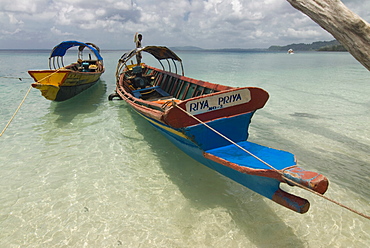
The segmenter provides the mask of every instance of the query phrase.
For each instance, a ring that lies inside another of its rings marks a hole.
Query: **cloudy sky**
[[[26,48],[35,49],[50,49],[63,40],[76,40],[95,43],[102,49],[130,49],[134,47],[133,38],[136,31],[143,34],[143,45],[190,46],[196,46],[204,48],[267,48],[271,45],[285,45],[293,43],[309,43],[322,40],[330,40],[334,38],[306,16],[294,8],[285,0],[116,0],[1,0],[0,9],[0,49]],[[341,0],[344,4],[370,23],[370,0]]]

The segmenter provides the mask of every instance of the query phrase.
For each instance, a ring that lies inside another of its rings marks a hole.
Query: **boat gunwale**
[[[117,89],[116,91],[122,99],[132,102],[133,106],[137,106],[139,109],[143,107],[142,112],[149,112],[158,111],[155,116],[162,115],[160,120],[170,126],[177,128],[185,127],[190,125],[194,125],[198,123],[191,118],[189,118],[188,125],[183,125],[179,123],[174,123],[173,120],[177,118],[169,117],[175,112],[180,115],[185,116],[180,110],[176,110],[171,104],[159,104],[154,101],[146,100],[135,97],[127,88],[125,75],[130,70],[126,67],[117,77]],[[174,98],[180,101],[176,103],[177,107],[181,108],[186,111],[186,104],[191,101],[210,98],[218,95],[235,91],[246,89],[250,91],[255,89],[264,92],[265,98],[262,102],[256,109],[261,108],[265,105],[268,99],[268,93],[260,88],[254,87],[235,87],[212,83],[206,81],[194,79],[171,72],[170,72],[144,64],[139,65],[152,72],[150,73],[157,72],[156,76],[167,75],[171,77],[193,85],[203,87],[202,93],[204,93],[205,88],[210,89],[212,92],[205,94],[196,96],[183,100]],[[233,106],[215,110],[195,115],[202,120],[209,121],[220,118],[229,117],[240,114],[255,111],[255,109],[244,110],[243,107],[250,103],[250,102],[240,104]],[[230,114],[225,114],[230,110],[234,109]],[[212,118],[208,116],[217,116]],[[161,87],[160,83],[158,87]]]

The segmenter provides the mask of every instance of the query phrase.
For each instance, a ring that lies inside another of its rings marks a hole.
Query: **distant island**
[[[331,40],[333,41],[322,41],[314,42],[310,44],[298,43],[300,44],[292,44],[284,46],[271,46],[267,49],[270,51],[289,51],[287,50],[292,49],[295,51],[347,51],[345,47],[342,45],[336,40]]]
[[[290,49],[293,49],[295,51],[333,51],[340,52],[347,51],[344,46],[340,44],[336,39],[331,41],[320,41],[314,42],[310,44],[306,44],[302,43],[296,44],[295,43],[283,46],[279,46],[273,45],[266,49],[249,49],[235,48],[213,49],[204,49],[199,47],[191,46],[173,47],[169,48],[176,51],[202,51],[225,52],[266,52],[277,51],[275,52],[282,51],[286,52]]]
[[[180,47],[170,47],[171,50],[182,51],[190,51],[205,50],[199,47],[193,46],[182,46]]]

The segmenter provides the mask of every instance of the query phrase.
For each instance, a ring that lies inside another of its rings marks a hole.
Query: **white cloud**
[[[8,12],[21,13],[25,12],[34,13],[37,11],[39,5],[43,5],[42,4],[47,1],[39,0],[28,1],[26,0],[2,0],[0,9]]]
[[[244,48],[267,47],[271,45],[282,45],[295,42],[309,42],[332,39],[331,35],[326,32],[310,19],[295,9],[286,0],[179,0],[175,1],[161,0],[91,0],[87,2],[83,0],[2,0],[0,7],[0,22],[1,32],[0,47],[12,46],[22,44],[22,39],[25,39],[24,46],[34,48],[52,47],[63,39],[71,36],[75,39],[93,41],[103,48],[108,49],[125,49],[133,47],[132,37],[135,32],[142,32],[144,36],[143,45],[153,44],[172,46],[192,45],[207,48],[216,48],[233,47]],[[348,7],[368,21],[370,17],[370,1],[354,0],[342,0]],[[58,34],[56,37],[50,34]]]
[[[20,32],[22,30],[18,29],[15,29],[17,30],[11,31],[1,30],[1,33],[4,35],[14,35]]]
[[[22,25],[23,23],[23,21],[17,20],[17,19],[13,13],[9,13],[8,15],[9,19],[9,23],[13,25],[15,24],[18,25]]]
[[[54,27],[53,26],[50,30],[52,34],[60,36],[69,36],[73,35],[73,33],[63,32],[60,30]]]

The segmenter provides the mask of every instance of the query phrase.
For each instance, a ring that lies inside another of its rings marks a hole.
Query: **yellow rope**
[[[5,127],[0,134],[0,138],[1,137],[8,127],[21,107],[26,99],[26,98],[28,95],[32,87],[33,86],[30,86],[23,99],[16,110],[13,115],[8,122]]]
[[[4,76],[0,77],[1,78],[8,78],[17,79],[21,81],[23,81],[21,80],[25,78],[16,77]]]
[[[32,87],[33,86],[30,86],[23,99],[17,108],[13,115],[8,122],[5,127],[0,134],[0,138],[2,136],[14,118],[16,114],[17,114],[27,97]],[[46,78],[50,77],[58,72],[60,70],[65,68],[60,68],[56,70],[56,71],[41,79],[36,82],[37,83],[41,81],[46,79]]]
[[[359,212],[334,200],[327,197],[317,192],[298,183],[286,177],[285,177],[284,173],[278,170],[271,165],[266,162],[241,146],[222,134],[205,123],[193,115],[189,113],[185,110],[181,108],[173,101],[173,105],[188,115],[211,130],[231,143],[250,155],[266,165],[272,169],[280,174],[284,179],[285,180],[297,186],[323,198],[346,209],[363,217],[370,220],[370,216],[367,215]]]

